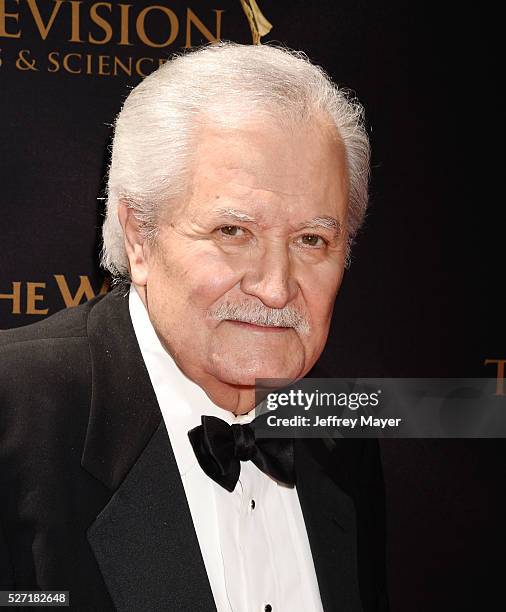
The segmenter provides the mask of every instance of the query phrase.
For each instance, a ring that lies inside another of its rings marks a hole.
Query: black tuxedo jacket
[[[160,411],[132,327],[125,290],[114,289],[111,293],[27,327],[0,332],[0,589],[69,589],[72,610],[149,612],[166,611],[211,612],[215,606],[180,476]],[[317,440],[296,440],[297,488],[310,542],[325,612],[371,612],[387,610],[384,573],[383,486],[376,440],[339,440],[330,444]]]

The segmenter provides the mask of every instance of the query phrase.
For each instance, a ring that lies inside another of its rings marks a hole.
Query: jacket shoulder
[[[99,296],[87,302],[82,305],[62,310],[40,321],[22,327],[4,330],[0,330],[0,352],[10,345],[16,345],[28,342],[34,342],[62,338],[86,336],[86,330],[87,320],[89,313],[95,304],[105,296]]]
[[[66,395],[70,389],[84,389],[89,386],[90,370],[89,341],[87,331],[88,318],[96,304],[107,296],[99,296],[82,305],[60,311],[39,322],[18,328],[0,332],[0,406],[2,415],[13,414],[19,410],[25,411],[39,399],[55,404],[60,396]]]

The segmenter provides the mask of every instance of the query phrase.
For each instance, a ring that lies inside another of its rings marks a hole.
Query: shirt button
[[[254,510],[256,505],[255,501],[256,500],[252,499],[251,498],[250,505],[251,510]],[[269,612],[271,611],[266,611]]]
[[[264,607],[264,612],[272,612],[272,606],[270,604],[266,604]]]

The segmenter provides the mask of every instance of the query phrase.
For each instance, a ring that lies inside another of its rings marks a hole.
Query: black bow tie
[[[188,435],[199,463],[206,474],[230,492],[234,490],[240,474],[240,461],[250,460],[262,471],[280,482],[291,485],[295,484],[294,458],[293,443],[292,439],[255,439],[255,421],[249,424],[236,424],[230,425],[221,419],[211,416],[201,416],[202,424],[189,431]]]

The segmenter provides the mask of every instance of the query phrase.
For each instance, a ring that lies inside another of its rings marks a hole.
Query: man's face
[[[252,123],[239,129],[207,128],[200,134],[190,188],[184,202],[167,210],[167,218],[161,221],[156,246],[146,249],[146,274],[140,283],[146,287],[145,299],[151,319],[159,337],[184,372],[194,380],[214,379],[227,385],[248,386],[255,384],[255,378],[299,378],[311,368],[321,353],[327,338],[334,300],[343,276],[346,251],[346,219],[348,188],[343,147],[329,129],[318,125],[287,130],[273,124]],[[134,266],[131,277],[137,282]]]

